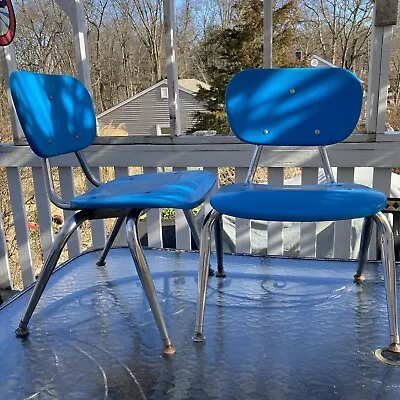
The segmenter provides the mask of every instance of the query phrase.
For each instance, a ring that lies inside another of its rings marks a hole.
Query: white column
[[[264,0],[263,4],[264,18],[264,25],[263,23],[264,31],[264,68],[272,68],[272,49],[273,27],[273,0]]]
[[[16,65],[14,44],[12,43],[7,46],[2,47],[0,52],[2,61],[3,73],[5,82],[5,86],[7,93],[8,102],[10,113],[10,118],[14,142],[17,142],[24,139],[24,135],[17,116],[13,106],[9,84],[9,77],[11,73],[17,69]]]
[[[79,79],[80,79],[91,94],[93,93],[92,89],[90,73],[90,56],[87,37],[87,24],[82,2],[79,0],[56,0],[56,2],[68,17],[72,25],[76,60],[76,65]]]
[[[164,30],[165,34],[164,36],[166,57],[167,69],[168,95],[170,123],[170,132],[171,136],[179,136],[183,134],[181,131],[180,110],[179,97],[178,68],[175,35],[176,31],[175,26],[175,11],[174,0],[164,0],[163,4],[164,14]]]
[[[397,16],[397,0],[376,0],[374,7],[373,28],[371,42],[368,88],[367,101],[367,133],[385,133],[385,128],[389,71],[391,46],[392,38],[392,25],[396,24]]]

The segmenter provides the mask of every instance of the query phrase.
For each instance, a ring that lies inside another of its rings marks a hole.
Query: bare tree
[[[73,53],[72,31],[67,18],[63,13],[54,0],[22,0],[18,7],[18,34],[15,39],[16,56],[18,64],[21,68],[36,71],[52,73],[58,72],[71,73],[75,71]]]
[[[162,41],[163,37],[162,8],[162,0],[117,0],[116,2],[119,6],[122,13],[129,21],[132,27],[137,34],[140,40],[147,52],[151,63],[152,83],[159,81],[162,77],[163,55],[163,45]]]
[[[103,78],[101,61],[100,56],[102,48],[102,43],[103,39],[101,36],[101,30],[105,16],[106,11],[109,1],[107,0],[100,0],[98,1],[87,1],[85,5],[85,10],[89,28],[89,39],[93,38],[94,44],[92,52],[91,50],[92,74],[92,84],[94,89],[98,88],[98,100],[100,103],[101,110],[106,110],[105,101],[105,82]]]
[[[369,41],[370,34],[372,29],[371,24],[373,5],[373,0],[302,0],[301,5],[302,13],[303,47],[308,53],[313,52],[319,53],[322,57],[336,65],[350,69],[356,69],[361,73],[365,72]]]

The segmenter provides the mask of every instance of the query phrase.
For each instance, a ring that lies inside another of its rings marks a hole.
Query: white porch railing
[[[367,118],[367,134],[351,136],[345,143],[331,146],[328,150],[332,166],[339,167],[337,172],[339,180],[354,181],[355,169],[359,167],[374,167],[370,185],[389,194],[392,178],[391,169],[400,166],[400,135],[384,135],[389,61],[392,32],[397,6],[396,0],[385,1],[377,0],[375,6],[371,47],[370,73],[368,85]],[[94,144],[84,153],[98,175],[101,167],[112,167],[116,176],[126,175],[130,166],[144,167],[144,172],[157,172],[157,167],[171,167],[175,169],[202,167],[218,174],[218,167],[234,167],[236,180],[243,181],[252,155],[252,147],[242,143],[231,137],[172,137],[139,137],[109,138],[99,137]],[[44,180],[39,160],[24,143],[23,135],[9,101],[15,145],[0,145],[0,167],[6,168],[10,198],[6,200],[11,203],[23,284],[27,286],[34,281],[35,272],[30,235],[25,208],[25,197],[21,176],[21,167],[29,167],[33,179],[40,235],[40,245],[43,256],[47,254],[53,240],[53,232],[51,208],[44,189]],[[302,182],[317,183],[320,161],[317,149],[303,149],[296,151],[292,148],[281,149],[265,148],[259,166],[268,167],[269,182],[284,183],[284,167],[301,167]],[[81,2],[77,0],[55,0],[72,21],[78,76],[91,91],[89,52],[86,33],[87,29]],[[177,57],[174,45],[174,0],[165,0],[166,53],[168,65],[169,93],[176,93],[170,100],[170,115],[175,124],[174,134],[179,135],[179,100],[176,95],[177,79],[176,65]],[[333,248],[332,257],[346,258],[350,257],[350,243],[352,239],[352,226],[350,221],[335,222],[332,236]],[[64,156],[54,160],[54,165],[58,170],[62,195],[67,198],[74,196],[75,184],[72,168],[78,165],[73,157]],[[305,223],[300,226],[298,232],[301,256],[318,256],[317,224]],[[282,223],[270,223],[268,227],[266,247],[268,254],[285,255],[286,240]],[[0,288],[12,287],[7,244],[0,214]],[[270,67],[272,58],[272,1],[266,0],[264,4],[264,65]],[[147,215],[146,222],[149,246],[163,247],[160,210],[151,210]],[[250,221],[237,220],[234,251],[248,253],[252,251]],[[184,222],[183,214],[178,211],[175,216],[176,248],[190,249],[189,229]],[[105,242],[105,224],[101,221],[92,221],[91,226],[91,242],[94,247],[102,247]],[[16,67],[14,48],[12,44],[3,51],[3,69],[7,86],[8,76]],[[80,237],[77,232],[67,245],[69,257],[79,254],[82,248]],[[376,251],[374,245],[369,257],[374,258]],[[394,12],[389,12],[388,3],[392,6]],[[296,203],[282,206],[296,207]],[[125,242],[121,233],[121,243]]]
[[[202,167],[218,175],[218,167],[234,167],[236,180],[243,181],[251,158],[253,147],[239,142],[233,137],[187,137],[171,138],[155,137],[140,138],[122,137],[118,138],[98,138],[95,144],[85,151],[88,162],[98,174],[101,167],[113,167],[116,176],[126,175],[130,166],[144,166],[144,173],[157,172],[157,167],[171,167],[176,170],[191,167]],[[6,168],[18,248],[19,261],[24,287],[34,281],[34,263],[32,258],[31,243],[24,201],[25,196],[21,179],[21,167],[30,167],[33,179],[40,234],[40,247],[45,256],[48,252],[53,239],[52,217],[49,202],[44,189],[44,179],[40,167],[40,161],[26,145],[0,145],[0,167]],[[353,135],[344,143],[328,147],[328,151],[333,167],[340,166],[337,171],[338,180],[353,182],[356,167],[373,167],[371,185],[389,195],[393,168],[400,166],[400,135]],[[269,182],[281,184],[284,180],[284,167],[300,167],[302,183],[317,183],[320,164],[318,149],[265,148],[259,166],[268,167]],[[351,254],[352,226],[350,221],[335,222],[332,236],[333,258],[349,258]],[[78,165],[72,155],[54,158],[52,165],[58,168],[61,192],[65,198],[73,196],[75,189],[72,168]],[[282,223],[268,223],[265,247],[269,255],[290,255],[283,250],[291,245],[286,242],[294,239],[285,237]],[[303,223],[298,228],[299,255],[314,257],[318,254],[317,223]],[[161,210],[153,210],[147,213],[146,222],[149,246],[163,248]],[[250,253],[252,249],[250,221],[236,220],[235,252]],[[4,231],[0,232],[0,287],[12,287],[9,269],[7,247],[5,243]],[[179,210],[175,215],[176,248],[190,250],[190,232]],[[96,248],[104,246],[106,236],[104,222],[95,220],[91,226],[92,245]],[[80,237],[77,233],[68,244],[68,257],[76,256],[82,249]],[[374,258],[376,251],[374,245],[369,257]],[[296,207],[295,198],[293,203],[281,207]],[[125,244],[123,238],[120,243]]]

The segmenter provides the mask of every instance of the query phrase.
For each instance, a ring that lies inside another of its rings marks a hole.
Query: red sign
[[[12,5],[11,0],[0,0],[0,46],[5,46],[11,43],[14,37],[15,33],[16,24],[14,10]]]

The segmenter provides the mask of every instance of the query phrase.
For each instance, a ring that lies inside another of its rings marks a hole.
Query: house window
[[[168,88],[166,87],[161,87],[161,98],[164,99],[168,99]]]
[[[157,124],[156,127],[157,136],[169,136],[170,134],[170,126],[166,124]]]

